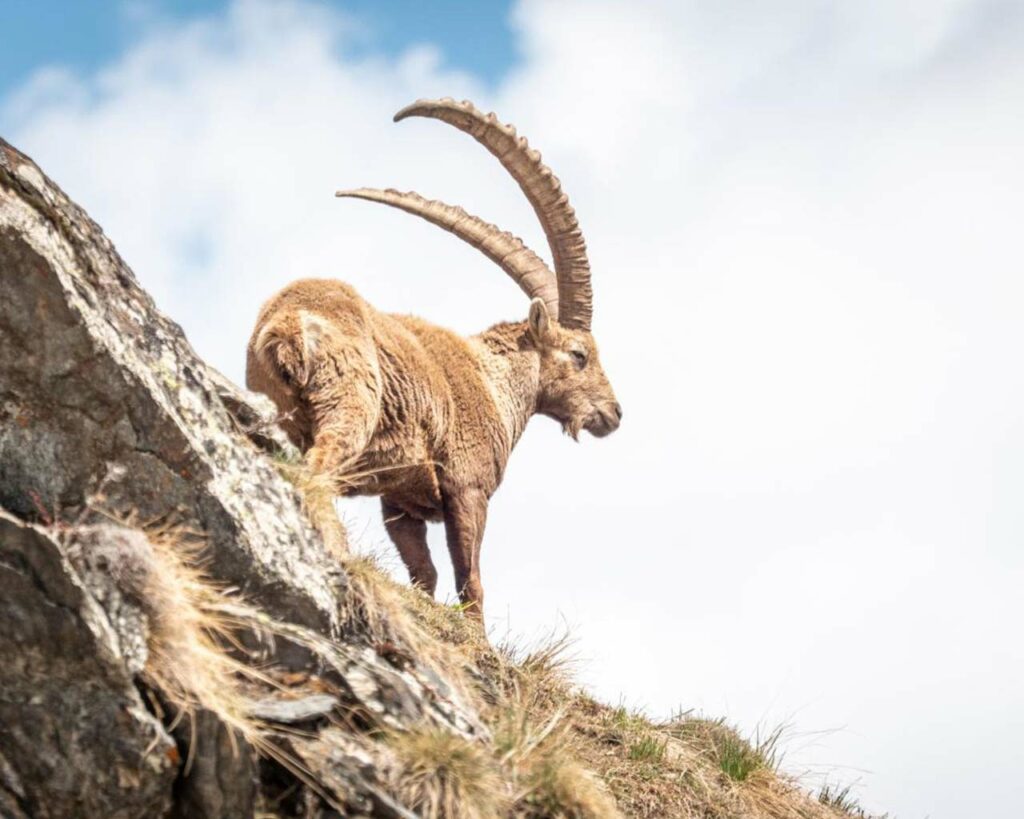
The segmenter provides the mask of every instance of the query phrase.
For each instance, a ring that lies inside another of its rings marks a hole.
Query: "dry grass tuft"
[[[731,779],[737,782],[745,782],[757,771],[776,771],[779,765],[778,748],[785,726],[781,726],[769,732],[763,739],[758,735],[752,743],[741,737],[737,731],[720,719],[715,720],[698,717],[684,716],[662,727],[665,732],[690,744],[705,749],[708,759]]]
[[[549,754],[536,761],[526,781],[530,789],[517,805],[517,815],[531,819],[616,819],[621,816],[615,801],[595,775],[585,769],[570,756]]]
[[[80,528],[74,551],[83,570],[108,576],[123,595],[132,600],[145,615],[146,637],[141,679],[160,696],[150,701],[161,717],[168,709],[171,731],[182,723],[193,728],[199,711],[211,712],[226,728],[237,753],[238,738],[265,756],[274,760],[316,789],[303,765],[279,743],[277,731],[252,716],[259,701],[282,690],[282,685],[262,669],[251,652],[242,642],[242,633],[258,641],[277,633],[300,642],[302,635],[279,632],[280,624],[238,598],[234,591],[212,581],[202,570],[203,539],[178,526],[140,526],[134,521],[113,520],[113,526]],[[194,734],[184,770],[189,771],[196,748]]]
[[[646,734],[637,741],[629,745],[628,755],[630,760],[643,762],[660,763],[664,758],[667,746],[667,740],[659,739],[655,734]]]
[[[394,794],[407,806],[425,819],[496,819],[506,815],[509,801],[506,787],[497,763],[484,744],[466,739],[436,727],[425,727],[417,730],[390,733],[386,740],[397,762],[392,783]]]
[[[263,728],[249,717],[250,701],[244,689],[246,682],[264,684],[270,682],[249,659],[239,644],[236,618],[223,613],[228,591],[212,582],[202,573],[200,555],[202,540],[181,528],[169,526],[140,527],[134,521],[113,519],[107,525],[76,528],[68,555],[116,622],[122,623],[120,635],[131,669],[162,695],[163,704],[173,710],[173,725],[201,710],[211,711],[236,734],[259,745]]]
[[[510,815],[527,819],[554,817],[561,819],[614,819],[620,815],[613,799],[599,780],[579,764],[573,744],[575,739],[571,726],[560,711],[550,716],[544,721],[539,721],[524,703],[509,703],[501,715],[495,730],[494,745],[515,791],[514,805]]]
[[[819,803],[830,807],[839,812],[842,816],[851,817],[855,819],[887,819],[888,815],[877,817],[873,817],[862,808],[858,800],[853,794],[854,784],[850,784],[843,786],[836,784],[825,783],[819,792],[818,797]]]
[[[553,817],[568,819],[610,819],[620,816],[614,800],[600,781],[580,764],[577,747],[578,737],[569,715],[573,698],[571,676],[574,659],[570,653],[572,644],[568,634],[553,635],[530,648],[506,643],[497,652],[501,697],[490,715],[494,728],[494,746],[517,793],[512,816],[534,819]]]

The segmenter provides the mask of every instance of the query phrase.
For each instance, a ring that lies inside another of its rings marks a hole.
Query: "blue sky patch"
[[[36,70],[50,66],[66,67],[76,73],[89,72],[114,59],[139,37],[153,20],[173,21],[222,12],[229,3],[224,0],[154,0],[139,2],[123,0],[5,0],[3,15],[3,36],[0,45],[0,99],[23,84]],[[515,45],[509,23],[512,2],[489,0],[485,2],[393,0],[321,0],[318,4],[339,10],[355,19],[361,34],[351,46],[355,54],[377,53],[393,56],[412,46],[430,44],[440,49],[446,66],[468,71],[487,82],[495,84],[516,61]]]

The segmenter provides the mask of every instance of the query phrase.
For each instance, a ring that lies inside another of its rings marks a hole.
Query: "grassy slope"
[[[444,664],[445,669],[461,669],[462,680],[475,696],[494,735],[489,749],[431,731],[391,736],[387,741],[397,761],[394,790],[425,815],[475,817],[506,816],[553,817],[695,817],[831,819],[863,815],[847,791],[826,791],[816,799],[781,772],[776,763],[777,733],[754,745],[722,722],[685,715],[665,723],[655,723],[641,714],[597,702],[572,682],[565,663],[564,640],[530,652],[488,644],[475,626],[456,610],[436,603],[411,588],[393,582],[367,558],[353,558],[347,566],[364,600],[389,623],[387,635]]]
[[[249,688],[275,689],[279,695],[291,686],[268,678],[272,670],[241,662],[227,648],[239,645],[231,635],[239,627],[274,633],[277,627],[266,615],[211,584],[195,566],[197,552],[179,532],[146,532],[154,551],[144,584],[151,629],[145,680],[182,714],[209,709],[268,756],[280,761],[314,788],[318,779],[328,784],[333,753],[354,753],[367,761],[378,786],[427,819],[555,819],[611,819],[615,817],[706,817],[718,819],[825,819],[863,815],[846,791],[828,792],[815,799],[777,769],[775,749],[777,734],[753,745],[724,723],[685,715],[659,724],[642,715],[598,702],[573,683],[566,667],[564,640],[531,650],[490,645],[474,621],[404,584],[394,582],[369,557],[348,557],[344,561],[351,586],[343,614],[378,650],[440,669],[481,716],[491,734],[488,741],[473,740],[430,726],[405,731],[358,728],[359,719],[343,720],[304,741],[290,737],[297,756],[282,756],[276,733],[248,716],[257,697]],[[305,639],[293,628],[281,633],[288,639]],[[261,816],[285,815],[265,804]]]

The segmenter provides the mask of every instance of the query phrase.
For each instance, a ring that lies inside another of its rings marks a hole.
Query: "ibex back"
[[[554,261],[554,272],[518,239],[457,208],[411,194],[362,188],[337,194],[377,201],[419,215],[473,245],[498,264],[532,298],[527,321],[498,324],[468,339],[416,318],[378,312],[347,285],[334,280],[301,280],[286,287],[263,306],[248,347],[247,384],[275,400],[290,438],[304,451],[311,472],[332,481],[332,494],[380,494],[385,524],[415,584],[432,595],[438,578],[426,542],[426,522],[444,520],[458,591],[469,612],[482,618],[483,592],[479,575],[480,548],[489,500],[501,482],[507,460],[532,414],[554,417],[574,439],[584,429],[599,437],[616,430],[623,414],[602,368],[590,329],[591,307],[590,273],[585,246],[573,212],[557,180],[514,129],[464,103],[442,100],[418,102],[395,115],[435,117],[468,133],[495,154],[529,199],[546,233]],[[312,506],[311,515],[330,541],[337,524],[330,502]]]

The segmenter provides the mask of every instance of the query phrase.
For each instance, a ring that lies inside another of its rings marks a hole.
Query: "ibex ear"
[[[551,320],[545,302],[539,298],[535,298],[531,301],[528,322],[531,335],[536,343],[542,343],[549,341],[551,334]]]

